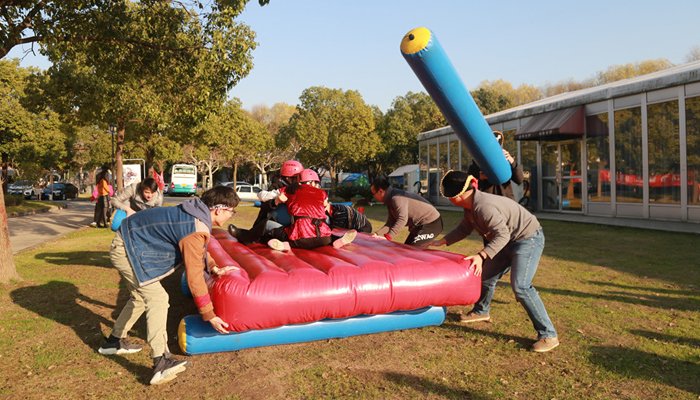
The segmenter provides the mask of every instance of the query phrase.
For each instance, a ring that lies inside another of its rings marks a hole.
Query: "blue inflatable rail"
[[[180,321],[178,332],[178,339],[181,350],[187,355],[195,355],[238,350],[257,347],[306,342],[336,338],[343,338],[360,335],[440,325],[446,320],[446,307],[430,307],[408,311],[398,311],[390,313],[377,315],[361,315],[349,318],[339,319],[329,319],[303,324],[293,324],[262,330],[254,330],[221,334],[214,330],[209,322],[204,322],[199,315],[187,316]]]

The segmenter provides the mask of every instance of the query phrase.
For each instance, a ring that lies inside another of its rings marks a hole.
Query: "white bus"
[[[197,186],[197,171],[195,166],[187,164],[176,164],[172,166],[171,175],[171,181],[169,191],[170,196],[180,195],[192,195],[196,194]]]

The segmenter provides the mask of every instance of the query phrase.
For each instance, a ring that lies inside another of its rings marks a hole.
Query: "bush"
[[[337,186],[336,187],[334,191],[335,196],[339,197],[345,200],[346,201],[351,201],[352,197],[356,194],[356,191],[354,187],[342,184]]]
[[[4,198],[5,206],[8,207],[14,207],[21,206],[25,203],[25,199],[24,196],[20,195],[5,195]]]

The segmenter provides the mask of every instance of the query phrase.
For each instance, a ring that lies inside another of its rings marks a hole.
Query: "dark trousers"
[[[332,236],[305,238],[303,238],[296,240],[290,240],[283,226],[269,231],[263,236],[264,243],[272,239],[277,239],[281,241],[288,241],[291,247],[310,250],[319,247],[331,244],[334,239]]]
[[[443,225],[442,218],[440,217],[434,221],[424,225],[415,226],[410,232],[409,236],[404,243],[415,246],[420,246],[425,243],[433,241],[443,230]]]
[[[96,201],[95,209],[94,214],[94,221],[98,227],[107,227],[108,222],[110,217],[109,214],[109,206],[110,196],[99,196]]]
[[[267,222],[270,218],[270,211],[273,211],[274,200],[269,201],[263,202],[262,201],[259,213],[251,229],[242,229],[238,228],[237,238],[239,242],[248,245],[260,241],[262,237],[266,234],[266,226]]]

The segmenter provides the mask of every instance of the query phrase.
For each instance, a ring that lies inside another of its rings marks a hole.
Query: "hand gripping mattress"
[[[241,268],[226,275],[209,280],[210,290],[215,313],[230,325],[229,330],[240,332],[252,329],[266,329],[289,324],[307,323],[328,318],[345,318],[363,314],[367,315],[382,314],[400,310],[412,310],[428,306],[468,305],[476,302],[480,294],[480,277],[474,276],[469,262],[463,260],[463,255],[436,250],[420,249],[372,237],[366,234],[358,234],[354,242],[340,249],[325,246],[311,250],[294,249],[288,252],[275,251],[262,244],[246,246],[239,243],[224,230],[215,229],[207,249],[220,267],[231,265]]]

